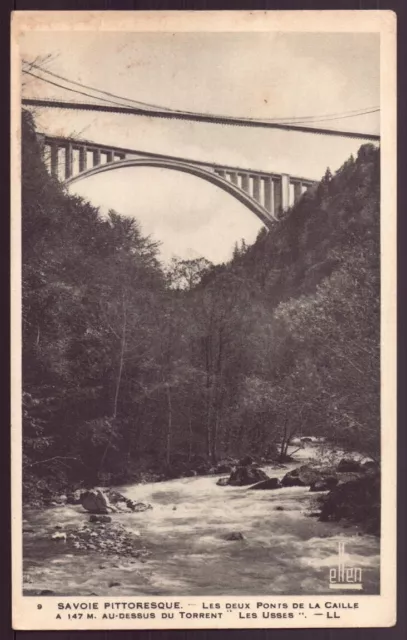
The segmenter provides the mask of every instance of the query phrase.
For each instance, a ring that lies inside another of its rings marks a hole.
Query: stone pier
[[[281,207],[282,211],[286,211],[290,205],[290,176],[287,174],[281,174]]]
[[[267,211],[274,215],[275,210],[274,187],[274,182],[272,177],[268,177],[263,179],[264,183],[264,206]]]

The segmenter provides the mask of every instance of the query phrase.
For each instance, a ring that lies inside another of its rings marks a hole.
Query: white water
[[[114,514],[114,519],[137,533],[151,554],[146,560],[112,558],[98,553],[71,553],[60,543],[53,543],[50,538],[56,524],[64,526],[86,522],[88,518],[80,506],[65,506],[27,513],[26,519],[35,532],[26,535],[25,558],[26,594],[35,593],[48,588],[58,595],[233,595],[314,594],[329,593],[329,568],[337,566],[338,541],[346,541],[345,566],[361,567],[363,572],[363,593],[379,593],[379,541],[376,537],[360,533],[357,527],[345,527],[340,523],[323,523],[306,515],[312,508],[310,503],[318,494],[311,494],[308,488],[296,487],[267,491],[252,491],[245,487],[220,487],[216,485],[217,476],[206,476],[124,487],[119,490],[132,499],[152,503],[153,509],[142,513]],[[222,535],[238,530],[245,538],[240,541],[225,541]],[[268,475],[282,477],[288,469],[265,468]],[[118,581],[120,585],[108,588],[109,581]]]

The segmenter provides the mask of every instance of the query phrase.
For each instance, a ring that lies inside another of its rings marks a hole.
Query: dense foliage
[[[222,457],[249,454],[268,456],[277,449],[284,456],[289,439],[295,435],[319,435],[379,458],[379,319],[380,315],[379,214],[379,151],[370,145],[362,146],[356,159],[350,158],[333,177],[328,170],[318,187],[308,194],[268,233],[262,231],[253,246],[236,247],[231,263],[214,267],[205,260],[175,261],[166,269],[158,261],[158,247],[142,234],[136,221],[111,212],[106,220],[87,202],[69,194],[46,172],[31,116],[24,114],[22,171],[23,327],[23,392],[24,486],[28,495],[48,489],[127,481],[148,470],[176,475],[187,464],[198,471]]]

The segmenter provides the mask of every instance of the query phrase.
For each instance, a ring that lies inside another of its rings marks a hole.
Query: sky
[[[379,65],[379,38],[377,34],[345,33],[147,33],[27,32],[20,42],[23,59],[30,61],[51,56],[44,68],[65,77],[128,98],[175,109],[254,118],[329,117],[380,106]],[[363,141],[268,129],[241,127],[123,115],[35,108],[37,130],[48,134],[79,137],[100,143],[259,170],[296,175],[318,180],[329,166],[333,172],[351,155],[356,153]],[[174,255],[187,259],[204,256],[216,264],[230,258],[236,241],[253,242],[262,225],[259,219],[242,204],[217,187],[193,176],[163,169],[139,167],[110,171],[73,184],[69,190],[88,199],[105,215],[109,209],[138,220],[144,233],[161,243],[161,258],[165,263]],[[23,77],[23,97],[56,98],[79,101],[88,99],[32,78]],[[379,112],[367,115],[322,122],[316,126],[379,134]]]

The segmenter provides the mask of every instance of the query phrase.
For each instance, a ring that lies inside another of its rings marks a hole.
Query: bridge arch
[[[256,215],[259,217],[263,224],[267,226],[278,220],[272,213],[268,211],[248,194],[237,186],[217,174],[199,166],[173,160],[156,158],[131,158],[98,165],[77,174],[65,180],[65,184],[69,186],[81,180],[106,172],[123,168],[136,167],[149,167],[173,170],[189,174],[202,179],[218,187],[229,194],[234,197]]]

